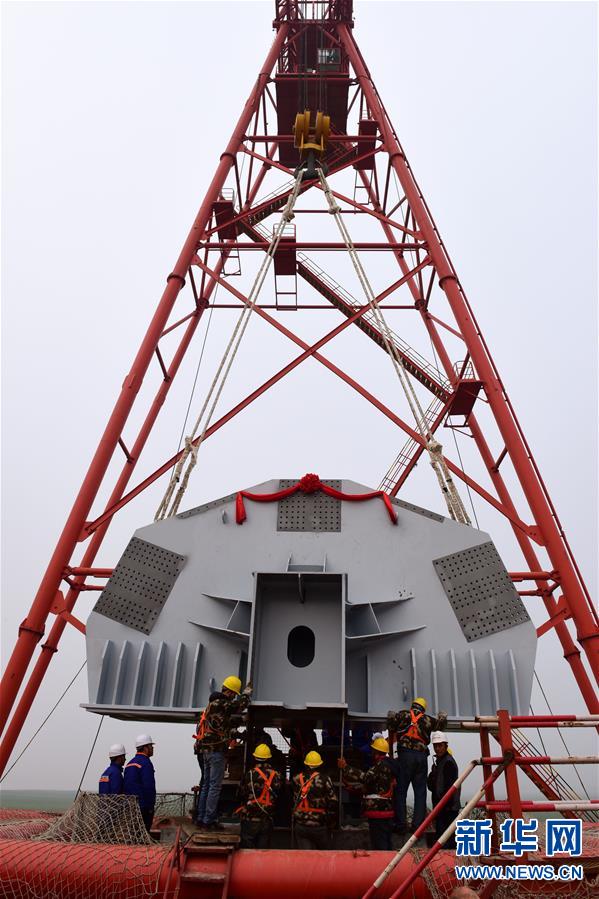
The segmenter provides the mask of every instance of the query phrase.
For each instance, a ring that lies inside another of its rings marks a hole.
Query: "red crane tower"
[[[447,251],[354,37],[352,0],[280,0],[276,4],[275,39],[230,138],[125,381],[31,607],[22,624],[2,681],[0,771],[4,768],[67,624],[85,630],[73,612],[80,593],[90,587],[88,578],[107,576],[109,571],[93,567],[113,515],[172,468],[181,454],[167,460],[139,483],[132,481],[138,462],[204,313],[210,308],[216,286],[239,308],[248,307],[298,347],[297,357],[206,428],[205,440],[309,357],[316,360],[362,396],[407,435],[407,442],[380,485],[391,495],[396,495],[441,427],[458,427],[472,437],[489,477],[486,487],[447,457],[445,470],[456,485],[464,484],[507,519],[524,558],[522,569],[512,579],[543,602],[548,616],[540,635],[554,628],[590,713],[599,712],[596,690],[582,656],[596,680],[599,673],[599,631],[597,615],[547,489]],[[378,291],[373,305],[381,310],[407,308],[417,316],[438,360],[435,365],[394,334],[391,348],[371,305],[355,299],[306,254],[348,250],[347,240],[311,240],[303,225],[315,206],[326,211],[325,186],[320,180],[321,163],[341,216],[350,211],[379,229],[379,238],[351,242],[357,254],[382,254],[398,268],[393,279]],[[337,335],[354,326],[397,361],[422,400],[424,431],[410,423],[327,357],[326,347]],[[343,315],[341,323],[311,345],[294,332],[288,311],[311,306],[298,299],[298,284],[306,284]],[[247,256],[262,255],[270,249],[274,259],[275,303],[256,303],[231,280]],[[151,363],[160,366],[162,381],[143,414],[136,437],[125,441],[124,428],[134,407],[139,416],[140,388]],[[299,160],[306,162],[293,224],[290,220],[276,247],[272,245],[272,224],[290,197]],[[354,172],[354,196],[336,190],[336,174]],[[515,496],[503,474],[510,464],[525,502]],[[261,192],[266,179],[276,173],[283,184],[266,196]],[[109,467],[117,453],[123,457],[122,470],[113,481]],[[166,335],[179,337],[175,351],[167,357],[163,349]],[[110,497],[101,512],[93,511],[99,492]],[[40,653],[27,679],[27,673],[39,642]],[[46,628],[50,613],[57,615],[47,635]],[[455,339],[463,348],[456,363]],[[490,450],[500,438],[500,452]]]

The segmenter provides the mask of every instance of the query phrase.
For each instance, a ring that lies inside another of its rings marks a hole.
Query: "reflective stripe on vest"
[[[300,800],[294,811],[310,813],[313,812],[318,814],[325,813],[325,808],[315,808],[309,805],[308,797],[311,786],[318,774],[316,771],[307,781],[304,781],[304,774],[300,773],[299,777],[300,783]]]
[[[424,712],[417,713],[412,709],[410,709],[411,723],[406,731],[400,736],[407,737],[426,744],[426,740],[421,734],[418,725],[420,719],[424,716]]]

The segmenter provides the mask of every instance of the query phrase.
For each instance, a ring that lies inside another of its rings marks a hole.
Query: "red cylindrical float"
[[[0,841],[11,840],[27,840],[40,835],[47,831],[51,824],[51,820],[47,818],[28,818],[12,821],[0,821]]]
[[[363,851],[241,850],[233,855],[228,896],[232,899],[338,899],[360,899],[396,853]],[[196,878],[225,871],[224,861],[216,856],[191,855],[183,869],[180,899],[204,896],[220,896],[220,892],[200,892]],[[431,877],[447,886],[447,894],[457,885],[454,875],[455,855],[446,851],[434,859],[429,869]],[[408,854],[377,893],[377,899],[387,899],[406,877],[415,864],[414,857]],[[431,894],[423,880],[417,879],[410,891],[410,899],[429,899]],[[192,878],[187,885],[185,879],[189,874]]]
[[[221,896],[227,872],[227,854],[221,848],[207,847],[201,852],[181,852],[180,867],[173,863],[173,847],[75,844],[24,840],[13,840],[0,843],[0,899],[21,899],[26,896],[50,896],[54,899],[105,899],[125,896],[129,899],[215,899]],[[393,852],[269,850],[240,850],[232,855],[228,887],[228,899],[360,899],[392,858]],[[454,852],[440,851],[427,866],[427,881],[435,884],[435,895],[449,896],[457,884],[454,871],[456,859]],[[410,875],[418,859],[408,854],[376,893],[377,899],[388,899]],[[407,888],[410,899],[428,899],[432,895],[425,881],[419,878]],[[551,884],[556,896],[575,895],[580,883]],[[527,882],[527,888],[532,893],[546,894],[547,882]]]
[[[217,877],[225,873],[227,857],[222,854],[190,855],[179,869],[171,866],[172,848],[55,843],[14,840],[0,844],[0,899],[14,899],[30,893],[34,896],[50,896],[54,899],[74,899],[83,895],[88,899],[98,899],[125,894],[128,899],[148,899],[175,895],[178,887],[180,898],[209,899],[223,891]],[[240,850],[233,855],[229,886],[229,899],[305,899],[312,897],[331,899],[359,899],[394,855],[388,852],[343,851]],[[442,853],[431,866],[431,875],[455,887],[453,876],[453,853]],[[407,856],[377,895],[384,899],[399,885],[414,865],[413,857]],[[425,899],[431,895],[420,879],[414,886],[411,895],[414,899]]]
[[[104,899],[108,897],[125,896],[129,899],[148,899],[155,896],[163,896],[169,873],[169,857],[172,853],[172,847],[74,844],[25,840],[13,840],[0,842],[0,899],[14,899],[26,896],[47,897],[54,899]]]

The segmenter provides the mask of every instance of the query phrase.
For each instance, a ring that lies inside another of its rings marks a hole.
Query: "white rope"
[[[445,499],[450,517],[469,526],[471,522],[442,454],[442,446],[433,435],[402,358],[394,342],[392,333],[380,308],[374,292],[365,272],[341,214],[341,210],[336,202],[323,172],[319,169],[319,178],[329,206],[329,211],[334,217],[353,263],[355,270],[383,339],[387,352],[391,359],[411,410],[419,432],[424,441],[430,459],[430,463],[435,473],[442,493]]]
[[[286,224],[293,219],[293,210],[299,193],[303,175],[303,170],[297,174],[293,189],[290,194],[265,256],[248,297],[248,304],[244,305],[215,375],[203,405],[190,435],[185,438],[185,447],[173,471],[164,496],[155,516],[155,520],[161,520],[176,514],[188,485],[190,476],[196,464],[198,452],[210,423],[251,316],[257,302],[259,294],[280,241]],[[202,420],[206,414],[199,438],[196,439]],[[187,467],[182,477],[183,468],[187,462]],[[179,487],[173,498],[178,483]]]

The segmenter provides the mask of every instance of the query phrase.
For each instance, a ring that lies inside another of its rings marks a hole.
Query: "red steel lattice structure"
[[[72,614],[80,591],[100,589],[87,578],[110,576],[110,570],[94,568],[95,559],[114,514],[171,468],[179,456],[169,459],[131,490],[129,482],[205,310],[249,303],[248,297],[227,281],[227,260],[238,260],[246,251],[265,252],[269,243],[259,223],[283,208],[291,190],[289,184],[263,199],[257,199],[267,174],[281,172],[290,178],[298,161],[292,134],[295,115],[305,107],[331,115],[331,137],[325,158],[334,189],[336,173],[352,170],[365,202],[333,190],[344,211],[358,212],[381,226],[383,241],[356,242],[357,250],[385,252],[396,260],[400,276],[377,296],[382,308],[416,310],[437,355],[444,374],[400,341],[396,347],[409,374],[433,396],[426,418],[433,433],[453,415],[465,416],[463,426],[474,439],[491,482],[489,490],[448,459],[449,470],[509,520],[528,570],[513,573],[514,583],[530,581],[535,587],[520,593],[540,597],[549,615],[538,635],[554,628],[590,713],[599,712],[597,693],[582,658],[583,651],[595,680],[599,679],[599,619],[531,451],[457,275],[355,39],[351,0],[276,0],[276,36],[224,152],[128,374],[31,607],[22,624],[1,684],[0,730],[5,732],[0,751],[0,772],[4,769],[67,623],[85,632],[84,625]],[[309,345],[267,310],[291,307],[263,303],[254,311],[299,347],[299,355],[207,428],[205,440],[305,360],[312,357],[352,387],[409,436],[410,446],[383,485],[391,495],[397,495],[425,449],[423,437],[386,405],[320,351],[341,332],[354,324],[384,349],[381,334],[367,316],[369,307],[350,304],[344,290],[298,250],[345,250],[345,244],[300,240],[297,234],[285,238],[280,272],[293,272],[312,287],[331,305],[303,305],[301,309],[337,308],[346,319],[314,344]],[[123,440],[124,428],[153,359],[163,376],[134,441],[129,448]],[[115,452],[124,452],[124,462],[102,513],[89,518]],[[488,437],[474,410],[479,397],[486,400],[504,448],[494,457]],[[529,508],[520,512],[499,467],[509,460]],[[443,294],[455,320],[449,324],[433,313],[435,290]],[[445,333],[461,338],[466,356],[455,366],[446,343]],[[175,331],[182,336],[169,362],[161,352],[161,339]],[[27,681],[26,675],[51,613],[57,615]],[[405,284],[411,302],[386,306],[382,301]],[[211,304],[217,284],[231,294],[231,304]],[[398,203],[391,203],[390,183],[395,178],[403,195]],[[275,109],[276,130],[268,129],[267,108]],[[303,181],[301,192],[321,190],[314,181]],[[242,185],[240,160],[248,159],[247,181]],[[357,112],[358,129],[347,128],[352,111]],[[85,545],[79,561],[74,561],[79,542]],[[545,551],[543,562],[534,543]],[[575,638],[566,621],[573,622]],[[306,216],[317,210],[302,209]]]

